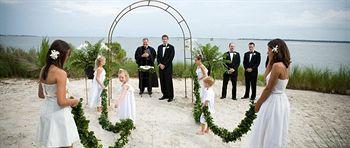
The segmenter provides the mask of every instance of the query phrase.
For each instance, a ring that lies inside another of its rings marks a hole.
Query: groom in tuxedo
[[[250,99],[251,100],[255,100],[256,96],[256,88],[258,73],[258,68],[260,63],[261,57],[259,52],[255,51],[255,44],[252,42],[251,41],[248,45],[249,47],[249,51],[244,54],[243,66],[244,66],[245,71],[244,76],[245,74],[245,86],[246,84],[245,95],[241,98],[243,99],[247,99],[249,96],[250,88],[251,86],[252,92]]]
[[[237,100],[236,97],[237,76],[238,76],[238,68],[240,64],[240,57],[239,53],[235,51],[235,44],[233,43],[229,43],[229,51],[227,52],[223,55],[223,59],[227,61],[224,65],[226,69],[226,70],[223,76],[223,82],[221,99],[222,99],[226,98],[228,81],[231,80],[232,84],[232,98],[233,100]]]
[[[167,35],[163,35],[162,38],[162,42],[164,43],[158,46],[157,55],[157,60],[159,67],[159,75],[161,87],[161,91],[163,95],[159,100],[160,100],[168,99],[168,103],[169,102],[173,101],[174,97],[173,85],[172,76],[172,72],[173,68],[172,63],[173,60],[175,55],[175,51],[174,46],[168,43],[169,42],[169,38]]]

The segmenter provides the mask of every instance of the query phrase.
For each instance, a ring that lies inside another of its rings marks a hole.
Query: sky
[[[188,24],[194,38],[228,38],[232,39],[241,38],[265,38],[269,39],[273,38],[294,39],[321,40],[333,40],[350,41],[350,0],[235,0],[164,0],[162,1],[172,6],[180,12]],[[119,12],[130,4],[137,1],[123,0],[96,0],[92,1],[74,0],[0,0],[0,34],[7,35],[25,35],[48,36],[72,36],[107,37],[109,29],[113,21]],[[158,37],[165,33],[171,36],[181,37],[182,33],[180,28],[175,20],[166,12],[160,9],[152,7],[142,7],[129,12],[120,21],[113,32],[114,36],[137,37]]]

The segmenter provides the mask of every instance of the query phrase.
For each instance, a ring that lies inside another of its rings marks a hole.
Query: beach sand
[[[192,112],[193,105],[191,101],[191,80],[188,79],[188,98],[185,97],[184,79],[174,79],[175,101],[169,103],[165,100],[161,101],[157,99],[161,97],[160,88],[154,88],[152,98],[145,94],[141,98],[138,94],[138,79],[132,78],[129,83],[135,87],[136,111],[136,129],[132,131],[129,142],[125,147],[140,147],[144,148],[153,147],[189,147],[193,148],[220,147],[243,147],[247,139],[247,135],[243,136],[241,141],[225,143],[217,136],[212,133],[203,136],[195,135],[199,128],[193,119]],[[288,142],[289,147],[334,147],[339,146],[350,147],[350,96],[329,94],[308,91],[294,90],[287,89],[287,93],[291,106]],[[35,140],[35,136],[38,124],[40,107],[43,101],[37,97],[38,86],[35,80],[21,79],[1,79],[0,84],[0,147],[8,148],[29,147],[40,147]],[[245,112],[249,107],[249,100],[243,100],[219,99],[221,92],[222,81],[218,80],[214,85],[214,89],[216,94],[214,119],[215,123],[222,127],[232,130],[236,127],[243,118]],[[115,134],[102,129],[98,122],[99,113],[94,110],[84,107],[85,115],[90,121],[90,131],[92,129],[105,147],[113,145],[119,134]],[[84,79],[78,80],[70,80],[70,91],[71,95],[85,98],[85,90]],[[116,112],[112,105],[109,109],[109,117],[113,124],[116,120]],[[237,97],[243,96],[245,87],[242,85],[238,85],[237,92]],[[117,79],[113,79],[113,99],[117,96],[116,89],[118,85]],[[257,87],[257,96],[261,93],[264,87]],[[228,90],[228,98],[232,97],[230,95],[231,83],[229,83]],[[80,143],[76,142],[73,147],[83,147]],[[88,86],[91,86],[91,80],[88,80]]]

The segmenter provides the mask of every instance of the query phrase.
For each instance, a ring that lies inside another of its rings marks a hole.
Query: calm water
[[[312,66],[323,69],[328,68],[334,71],[338,70],[341,65],[350,66],[350,43],[342,43],[308,42],[304,42],[288,41],[287,44],[290,50],[293,65],[308,66]],[[27,50],[31,48],[39,48],[42,38],[40,37],[5,36],[0,36],[0,43],[4,46],[10,46]],[[194,40],[201,44],[211,43],[211,44],[219,46],[221,51],[224,52],[228,50],[228,43],[233,41],[236,45],[236,49],[241,55],[241,59],[242,61],[244,52],[248,51],[248,44],[251,40],[217,39],[210,40],[209,38],[199,38]],[[142,44],[142,38],[126,37],[120,37],[112,39],[118,41],[127,52],[127,57],[133,58],[135,49]],[[54,39],[62,39],[73,44],[73,45],[77,47],[85,41],[88,41],[94,43],[103,37],[49,37],[51,43]],[[176,49],[175,61],[179,62],[183,62],[184,52],[184,47],[182,38],[170,38],[170,43],[174,45]],[[256,50],[260,52],[262,56],[261,64],[258,68],[261,73],[264,69],[264,63],[266,59],[267,45],[266,47],[268,41],[262,41],[260,40],[254,41],[256,45]],[[156,49],[161,42],[161,38],[149,38],[150,42],[150,45]],[[189,56],[190,51],[185,53]]]

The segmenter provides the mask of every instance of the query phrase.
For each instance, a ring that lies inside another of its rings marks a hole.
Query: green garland
[[[101,114],[98,120],[99,120],[99,124],[103,127],[102,128],[106,130],[115,133],[119,133],[120,131],[120,138],[116,141],[114,146],[115,148],[119,148],[123,147],[127,142],[128,144],[128,137],[131,133],[131,130],[135,129],[133,122],[131,119],[121,120],[120,122],[116,122],[114,125],[109,121],[108,116],[107,97],[107,91],[108,90],[104,89],[101,94],[101,98],[102,110]],[[104,83],[106,87],[110,81],[107,78],[105,82]]]
[[[200,117],[202,112],[201,101],[199,90],[200,86],[198,80],[198,78],[196,74],[192,74],[193,76],[194,81],[195,79],[194,84],[194,91],[193,91],[195,98],[195,102],[193,110],[193,115],[196,123],[199,123],[200,121]]]
[[[199,122],[199,119],[202,112],[203,112],[204,116],[209,128],[212,130],[215,135],[217,135],[222,138],[223,141],[227,143],[230,142],[234,142],[238,140],[241,140],[242,135],[247,133],[250,129],[251,126],[253,122],[256,117],[255,110],[254,111],[255,106],[252,102],[248,111],[246,111],[245,117],[238,126],[237,128],[236,128],[231,132],[224,128],[218,126],[214,123],[210,113],[208,110],[208,107],[203,107],[201,110],[201,100],[199,92],[199,84],[197,76],[193,73],[192,78],[193,76],[194,82],[194,93],[196,100],[196,102],[193,111],[194,118],[197,123]]]
[[[102,146],[99,142],[100,140],[96,138],[93,131],[89,131],[89,122],[84,115],[84,112],[82,106],[82,101],[83,99],[81,98],[77,106],[71,109],[73,110],[71,111],[74,116],[75,123],[80,123],[76,125],[78,126],[77,127],[80,139],[80,141],[83,145],[84,147],[89,148],[102,148]]]
[[[128,137],[131,133],[131,130],[135,129],[133,122],[131,119],[121,120],[120,124],[118,122],[114,125],[108,120],[107,101],[107,89],[103,90],[101,95],[102,101],[101,100],[102,106],[102,112],[99,118],[99,122],[103,129],[116,133],[120,133],[120,138],[115,142],[114,146],[110,146],[110,147],[115,148],[121,148],[126,144],[128,143]],[[72,109],[72,113],[74,116],[75,123],[80,123],[76,125],[79,133],[80,140],[84,147],[89,148],[102,148],[102,144],[99,143],[100,140],[96,138],[93,131],[89,131],[89,122],[84,115],[84,112],[82,108],[82,101],[83,99],[81,97],[79,104],[75,107]],[[105,86],[107,86],[109,81],[108,80],[104,82]]]

